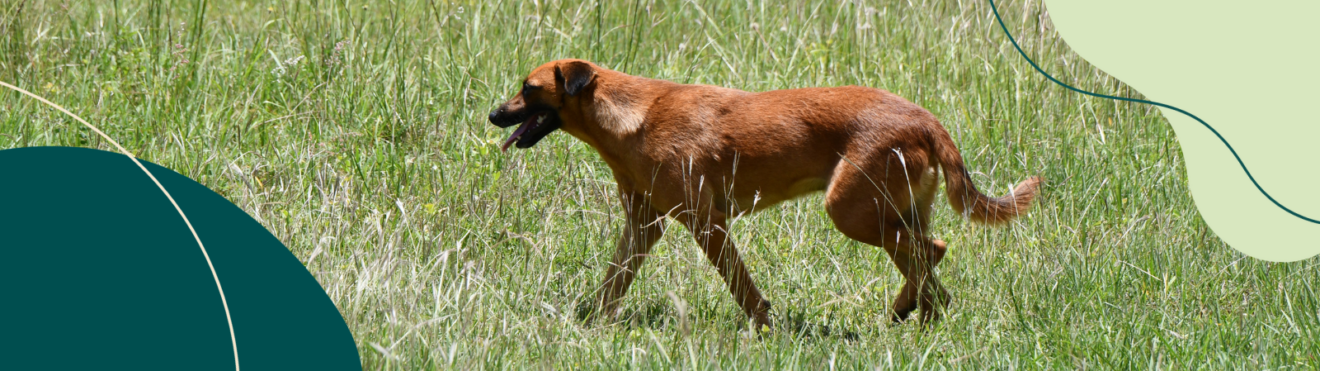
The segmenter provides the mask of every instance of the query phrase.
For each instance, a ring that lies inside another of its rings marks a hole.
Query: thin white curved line
[[[188,218],[170,194],[157,179],[137,158],[118,143],[96,127],[61,106],[33,93],[0,80],[0,85],[9,88],[33,98],[54,108],[70,116],[99,135],[112,144],[121,152],[133,161],[156,185],[172,204],[190,230],[200,249],[210,269],[220,295],[228,323],[234,353],[235,365],[235,370],[239,371],[239,357],[233,323],[221,283],[207,251]]]

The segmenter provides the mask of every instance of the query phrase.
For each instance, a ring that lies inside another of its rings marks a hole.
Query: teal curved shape
[[[63,147],[34,147],[0,151],[0,280],[5,304],[0,309],[6,324],[0,347],[7,369],[103,369],[107,368],[217,370],[285,370],[361,370],[360,358],[350,331],[333,302],[299,260],[270,232],[234,204],[199,183],[166,168],[143,161],[187,215],[205,246],[225,291],[234,327],[234,343],[214,278],[192,234],[164,194],[127,156],[99,150]],[[236,342],[240,365],[235,365],[233,350]]]

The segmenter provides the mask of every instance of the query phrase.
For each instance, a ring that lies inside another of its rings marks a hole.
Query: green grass
[[[317,278],[351,327],[366,369],[572,368],[948,368],[1313,369],[1320,365],[1320,305],[1317,260],[1272,264],[1245,257],[1216,238],[1195,210],[1174,132],[1151,106],[1084,97],[1051,84],[1017,56],[984,1],[864,3],[836,2],[788,6],[756,1],[514,2],[313,1],[309,3],[172,1],[65,2],[12,0],[0,5],[0,79],[44,95],[88,119],[140,157],[187,175],[232,200],[277,235]],[[955,297],[945,323],[926,332],[913,325],[889,326],[886,311],[902,281],[883,251],[851,241],[833,229],[816,195],[735,222],[732,232],[782,329],[760,340],[749,334],[741,313],[685,230],[670,228],[627,297],[620,323],[584,326],[573,313],[598,285],[622,220],[609,170],[590,148],[561,132],[531,150],[500,153],[497,146],[508,133],[486,123],[486,113],[516,91],[525,72],[547,60],[582,57],[634,75],[755,90],[854,84],[888,89],[931,110],[953,134],[982,190],[998,195],[1031,174],[1048,180],[1032,213],[1003,228],[986,228],[961,220],[940,200],[931,230],[952,248],[938,272]],[[1041,2],[1006,1],[999,5],[1010,30],[1045,70],[1084,90],[1139,98],[1139,94],[1072,54],[1053,29]],[[80,125],[16,93],[0,93],[0,148],[53,145],[112,148]]]

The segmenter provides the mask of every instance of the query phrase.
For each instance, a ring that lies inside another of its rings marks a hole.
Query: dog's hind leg
[[[941,309],[947,306],[950,300],[947,290],[940,284],[933,271],[934,266],[942,255],[940,245],[929,239],[915,235],[900,223],[889,223],[886,228],[872,228],[868,231],[840,228],[849,237],[859,241],[884,248],[897,268],[906,280],[905,286],[895,300],[891,319],[897,322],[903,321],[913,311],[919,307],[922,311],[922,323],[931,323],[939,319]]]
[[[604,281],[599,289],[597,303],[598,313],[610,318],[614,316],[620,301],[623,298],[653,246],[663,234],[666,220],[663,214],[656,211],[645,197],[635,194],[625,193],[620,196],[626,215],[626,220],[612,260],[606,271]]]
[[[938,262],[938,247],[932,240],[899,230],[895,234],[895,241],[890,242],[887,237],[884,242],[894,263],[906,279],[905,288],[911,286],[913,295],[905,298],[901,292],[895,303],[906,306],[907,312],[911,313],[912,301],[922,310],[921,317],[922,323],[928,324],[940,320],[940,311],[949,304],[950,297],[947,291],[935,276],[933,269]],[[896,310],[893,318],[901,320],[908,313],[900,313]]]
[[[907,280],[902,290],[895,298],[891,315],[891,320],[897,324],[906,320],[910,313],[918,308],[918,287],[915,281]],[[944,241],[936,239],[930,241],[934,247],[934,254],[931,265],[936,267],[941,260],[946,250],[946,245]]]
[[[910,153],[908,158],[900,160],[899,155],[887,156],[888,166],[869,166],[876,170],[864,174],[861,169],[868,164],[841,163],[827,192],[826,199],[828,212],[838,229],[852,239],[883,248],[907,281],[895,299],[891,319],[897,322],[905,320],[910,313],[918,308],[922,309],[922,321],[928,323],[938,320],[940,310],[950,302],[947,292],[935,277],[933,268],[942,259],[945,249],[944,242],[924,237],[924,230],[929,224],[929,214],[937,185],[935,173],[929,169],[920,153]]]

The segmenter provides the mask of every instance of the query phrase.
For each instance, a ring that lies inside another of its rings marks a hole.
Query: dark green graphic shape
[[[104,369],[235,370],[234,347],[216,283],[193,235],[164,194],[128,157],[114,153],[82,148],[36,147],[0,151],[0,288],[0,314],[5,322],[0,340],[0,354],[7,369]],[[190,219],[213,262],[231,311],[241,370],[360,370],[360,360],[352,336],[339,312],[318,283],[280,241],[239,208],[206,187],[168,169],[143,161]]]
[[[988,0],[997,20],[1005,34],[1022,57],[1037,71],[1051,81],[1072,91],[1092,96],[1117,100],[1149,104],[1174,110],[1187,116],[1197,121],[1212,132],[1228,149],[1244,172],[1259,192],[1275,205],[1286,212],[1300,219],[1320,225],[1320,220],[1313,219],[1302,215],[1284,206],[1267,193],[1255,179],[1235,150],[1219,132],[1203,120],[1189,112],[1173,106],[1157,102],[1131,98],[1106,95],[1085,91],[1063,83],[1044,71],[1029,57],[1023,51],[1006,27],[1002,20],[993,0]]]

